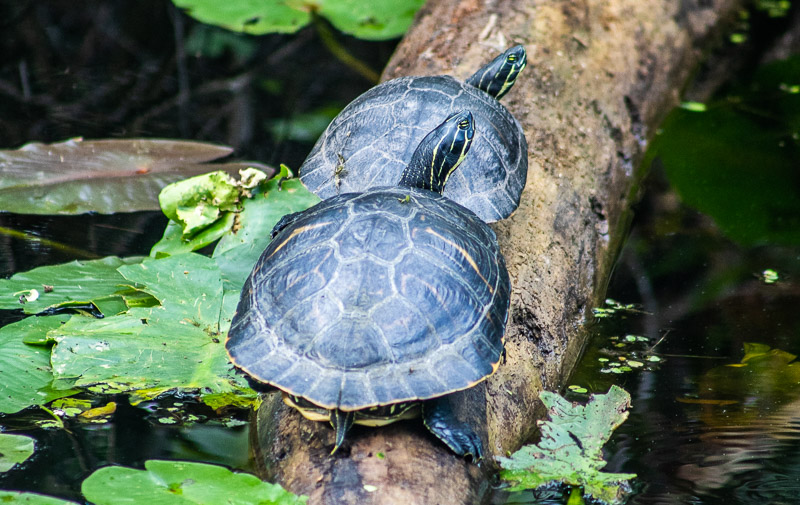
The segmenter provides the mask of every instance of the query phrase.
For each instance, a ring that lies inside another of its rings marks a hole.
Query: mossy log
[[[543,389],[560,389],[578,358],[586,340],[583,326],[592,308],[602,302],[613,265],[626,234],[642,171],[639,166],[646,145],[704,55],[722,41],[743,3],[735,0],[608,0],[604,1],[466,0],[431,0],[421,11],[384,72],[383,78],[446,73],[465,79],[492,55],[517,42],[527,46],[528,66],[503,102],[522,124],[529,144],[529,173],[520,208],[508,219],[495,225],[511,276],[513,291],[507,335],[507,357],[496,374],[476,388],[450,396],[461,417],[482,434],[486,458],[480,467],[457,457],[421,427],[421,423],[402,422],[378,429],[354,428],[341,452],[331,456],[333,430],[321,423],[309,422],[280,402],[279,394],[267,397],[258,412],[253,440],[263,472],[295,493],[310,495],[309,504],[461,504],[482,502],[490,491],[488,476],[495,470],[494,456],[516,450],[533,435],[542,407],[537,394]]]

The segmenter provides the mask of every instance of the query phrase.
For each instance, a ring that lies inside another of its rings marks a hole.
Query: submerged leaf
[[[232,173],[244,168],[255,166],[267,172],[273,172],[268,167],[255,163],[234,163],[210,165],[204,163],[229,155],[232,148],[207,143],[159,139],[124,139],[84,141],[79,138],[52,144],[31,143],[15,150],[0,150],[0,211],[33,214],[78,214],[88,212],[109,213],[159,209],[157,197],[161,188],[176,180],[217,169]]]
[[[34,453],[34,439],[29,436],[0,433],[0,473],[8,471],[17,464],[25,461]],[[0,497],[0,502],[2,502],[2,497]]]
[[[775,62],[759,69],[750,89],[742,89],[740,94],[708,105],[703,112],[676,109],[662,125],[663,132],[655,138],[648,151],[647,158],[660,158],[670,182],[685,203],[710,216],[727,236],[747,246],[766,243],[800,245],[800,188],[797,169],[800,164],[800,95],[791,92],[785,83],[796,84],[796,76],[800,74],[800,57],[796,56],[787,60]]]
[[[174,461],[147,460],[143,470],[115,466],[102,468],[90,475],[82,484],[82,492],[88,500],[97,505],[114,505],[126,503],[147,503],[152,505],[193,504],[214,505],[224,503],[263,505],[299,505],[306,502],[307,497],[299,497],[286,491],[278,485],[265,482],[250,474],[232,472],[224,467],[201,463]]]
[[[630,405],[630,394],[614,385],[606,395],[592,395],[586,405],[571,403],[555,393],[542,392],[540,398],[548,409],[550,420],[540,422],[541,439],[538,444],[525,446],[508,458],[498,457],[502,467],[501,474],[502,479],[516,482],[512,490],[531,489],[557,482],[583,487],[586,495],[609,504],[620,504],[631,490],[628,480],[634,478],[636,474],[613,474],[600,471],[606,464],[602,456],[602,448],[616,428],[627,418]]]
[[[756,420],[779,410],[782,406],[790,405],[800,399],[800,363],[793,354],[758,343],[744,343],[744,355],[740,363],[724,365],[711,369],[702,376],[698,385],[699,398],[695,401],[708,405],[725,405],[724,415],[712,408],[702,413],[702,419],[707,425],[720,427],[749,425]]]

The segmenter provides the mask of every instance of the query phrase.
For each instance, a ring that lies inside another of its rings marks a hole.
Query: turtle
[[[397,185],[331,197],[302,212],[284,216],[273,229],[273,238],[246,280],[225,344],[230,360],[257,391],[282,390],[283,401],[311,420],[329,422],[335,430],[333,453],[341,446],[350,427],[355,423],[374,427],[421,415],[427,428],[458,455],[482,458],[481,440],[470,428],[455,418],[445,395],[474,386],[496,371],[504,350],[504,332],[509,307],[510,285],[508,273],[493,230],[472,212],[440,194],[449,175],[464,158],[473,140],[474,118],[466,111],[455,113],[423,139]]]
[[[526,64],[526,53],[523,46],[518,45],[505,51],[464,82],[447,75],[402,77],[390,80],[370,89],[346,106],[329,124],[300,168],[300,178],[304,185],[323,199],[348,192],[360,192],[372,187],[393,185],[407,165],[421,139],[438,124],[440,110],[456,111],[469,108],[481,128],[481,138],[476,139],[469,156],[450,181],[444,195],[470,209],[488,223],[508,217],[518,206],[527,175],[527,144],[521,125],[498,100],[507,93]]]

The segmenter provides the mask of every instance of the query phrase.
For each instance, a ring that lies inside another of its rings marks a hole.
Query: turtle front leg
[[[482,443],[477,434],[468,426],[457,419],[454,414],[447,398],[439,398],[425,401],[422,406],[422,415],[425,426],[438,438],[459,456],[471,456],[474,462],[482,460]]]
[[[335,442],[333,450],[331,452],[332,455],[337,451],[343,442],[346,434],[353,425],[355,417],[355,412],[351,411],[347,412],[336,409],[330,411],[330,423],[335,431]]]

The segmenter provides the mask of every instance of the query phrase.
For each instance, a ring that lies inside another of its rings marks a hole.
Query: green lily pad
[[[380,40],[399,37],[408,29],[416,12],[423,4],[425,0],[375,0],[368,2],[353,0],[297,0],[289,2],[282,0],[266,0],[259,2],[253,2],[249,0],[230,0],[224,3],[211,0],[173,0],[175,5],[185,10],[188,14],[202,22],[219,26],[235,31],[258,35],[268,33],[293,33],[311,22],[311,12],[315,12],[328,20],[341,31],[363,39]]]
[[[505,480],[514,482],[512,490],[532,489],[558,482],[583,487],[584,494],[608,504],[621,504],[631,490],[628,480],[634,478],[636,474],[613,474],[599,471],[607,464],[603,459],[602,448],[616,428],[627,418],[630,405],[630,394],[618,387],[613,385],[606,395],[592,395],[586,405],[571,403],[555,393],[542,392],[540,398],[547,408],[550,420],[540,423],[541,439],[538,444],[525,446],[508,458],[498,457],[501,467],[501,477]]]
[[[0,473],[8,471],[17,464],[25,461],[33,454],[35,446],[34,439],[29,436],[0,433]],[[3,498],[0,498],[1,503]]]
[[[36,505],[79,505],[75,502],[69,501],[54,497],[34,493],[11,491],[6,491],[0,490],[0,503]]]
[[[15,150],[0,150],[0,210],[30,214],[77,214],[89,212],[109,213],[159,209],[157,197],[161,188],[174,181],[215,169],[233,173],[244,168],[255,166],[271,173],[271,169],[261,164],[248,162],[211,165],[204,163],[227,155],[233,150],[228,147],[198,142],[152,139],[120,139],[87,141],[74,139],[52,144],[31,143]]]
[[[89,476],[82,484],[82,492],[89,501],[97,505],[114,505],[136,503],[147,503],[151,505],[185,505],[190,504],[215,505],[225,503],[264,505],[299,505],[306,502],[307,497],[299,497],[286,491],[278,485],[265,482],[250,474],[233,472],[221,466],[190,462],[150,460],[145,462],[145,471],[117,466],[101,468]]]
[[[223,296],[220,272],[213,260],[197,254],[186,254],[120,267],[120,272],[129,282],[139,285],[159,301],[160,306],[148,308],[132,308],[123,314],[102,319],[74,317],[65,324],[49,332],[47,337],[56,342],[51,357],[54,376],[60,380],[69,379],[76,387],[108,382],[120,390],[159,388],[200,388],[210,393],[222,393],[234,390],[241,381],[234,376],[225,352],[219,330]]]
[[[0,328],[0,413],[15,413],[29,406],[45,404],[55,399],[72,395],[78,391],[67,386],[61,389],[54,389],[49,349],[45,347],[25,344],[22,339],[44,341],[46,333],[63,325],[72,316],[66,315],[31,317]]]
[[[36,314],[48,309],[54,309],[66,306],[89,306],[99,299],[109,303],[106,308],[111,316],[124,308],[122,294],[115,300],[112,295],[121,291],[128,282],[116,269],[121,266],[138,263],[143,259],[138,257],[120,258],[111,256],[97,260],[85,261],[75,261],[64,264],[39,267],[26,272],[17,273],[9,279],[0,279],[0,309],[10,310],[21,309],[28,314]],[[20,303],[20,297],[36,289],[38,296],[24,303]],[[102,311],[98,305],[94,303],[95,307]]]

